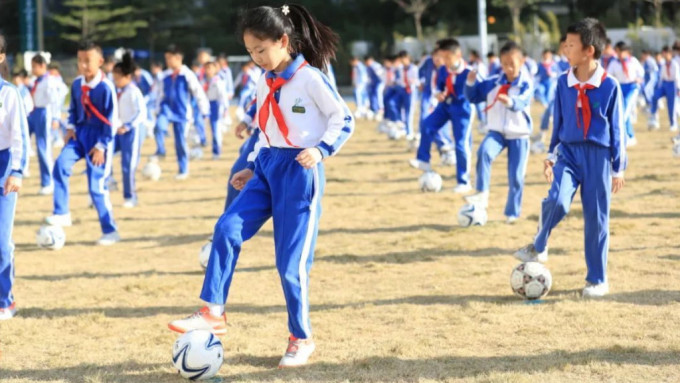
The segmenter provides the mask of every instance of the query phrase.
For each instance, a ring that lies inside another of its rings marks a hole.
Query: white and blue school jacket
[[[374,61],[369,65],[367,65],[367,69],[372,86],[376,86],[381,83],[384,83],[385,72],[385,68],[379,63]]]
[[[63,104],[63,90],[60,89],[60,79],[47,73],[35,79],[31,82],[31,87],[34,109],[43,108],[48,109],[53,120],[58,120],[61,113],[61,108]]]
[[[88,150],[94,147],[100,150],[106,150],[113,139],[117,128],[121,126],[118,109],[117,94],[115,87],[101,70],[88,83],[82,75],[77,77],[72,83],[67,130],[75,130],[76,136],[81,143],[91,146],[84,149]],[[81,101],[82,95],[82,88],[86,84],[90,89],[90,98],[93,106],[104,118],[108,120],[109,124],[102,120],[92,113],[87,114]]]
[[[346,104],[325,75],[318,69],[307,64],[295,72],[306,59],[300,54],[295,57],[293,61],[279,76],[286,78],[293,76],[279,91],[278,104],[289,131],[287,139],[295,146],[289,145],[279,129],[270,106],[269,117],[265,127],[260,126],[260,134],[255,149],[248,155],[248,167],[254,170],[254,161],[261,147],[270,146],[280,148],[318,148],[324,158],[337,154],[340,149],[353,133],[355,124],[354,118]],[[271,72],[267,72],[258,83],[256,99],[258,117],[265,99],[269,93],[269,88],[266,79],[278,76]]]
[[[518,76],[510,85],[508,92],[511,102],[508,107],[495,98],[503,85],[508,84],[508,80],[505,74],[493,76],[485,80],[478,79],[471,82],[466,80],[465,95],[471,103],[487,102],[487,126],[489,130],[499,132],[507,139],[529,138],[532,130],[532,121],[530,113],[530,107],[533,94],[533,78],[524,67]]]
[[[614,59],[610,60],[609,66],[606,71],[618,81],[620,85],[638,83],[645,79],[644,78],[645,72],[643,67],[635,57],[631,57],[626,59],[628,74],[624,73],[623,66],[621,59]]]
[[[406,89],[410,93],[415,93],[419,84],[419,80],[418,69],[416,65],[410,64],[407,67],[400,65],[396,67],[396,77],[395,82],[397,86]]]
[[[120,123],[128,131],[139,128],[147,119],[147,108],[145,98],[141,90],[133,81],[123,88],[118,90],[118,106]]]
[[[352,66],[352,71],[351,75],[352,85],[355,88],[364,88],[370,84],[370,80],[366,66],[362,62],[358,61],[356,65]]]
[[[502,67],[499,60],[497,59],[487,64],[487,76],[494,76],[502,73]]]
[[[422,91],[424,100],[431,96],[433,87],[432,86],[432,81],[433,75],[436,70],[432,57],[428,55],[422,59],[418,69],[419,81],[423,86]]]
[[[538,73],[538,64],[534,59],[530,57],[526,57],[524,66],[527,71],[532,78],[533,79]]]
[[[187,66],[183,65],[176,73],[172,69],[164,70],[162,79],[159,83],[159,96],[156,102],[156,110],[157,114],[163,113],[172,122],[177,122],[184,123],[191,120],[192,116],[191,99],[192,95],[197,101],[200,113],[205,116],[209,114],[209,104],[202,86],[199,82],[197,77]]]
[[[542,83],[548,81],[555,80],[562,72],[556,61],[552,61],[548,62],[542,62],[538,65],[536,77],[537,81]]]
[[[669,62],[665,62],[659,67],[660,73],[660,81],[665,82],[671,82],[675,83],[675,88],[680,90],[680,65],[677,60],[674,59]]]
[[[627,164],[625,134],[626,134],[623,104],[623,95],[618,81],[612,76],[606,73],[602,65],[598,63],[598,67],[594,74],[586,83],[596,88],[587,90],[586,94],[589,98],[592,117],[588,134],[584,137],[583,115],[578,98],[578,92],[573,86],[580,83],[575,76],[572,69],[558,78],[555,100],[553,133],[549,148],[549,154],[548,159],[555,163],[558,153],[558,147],[563,144],[575,144],[588,143],[611,149],[612,177],[622,177]],[[579,119],[577,124],[577,115]]]
[[[154,84],[154,80],[151,74],[145,69],[141,69],[139,77],[134,75],[133,80],[137,87],[141,92],[144,97],[148,97],[152,90],[153,84]]]
[[[224,78],[219,75],[217,75],[209,79],[211,80],[206,79],[206,94],[209,102],[216,102],[223,107],[228,107],[229,102],[229,98],[227,92],[227,87]]]
[[[18,90],[24,106],[24,110],[27,115],[34,109],[33,99],[30,93],[30,89],[25,85],[21,84],[22,85],[17,86],[17,91]]]
[[[13,85],[6,81],[0,78],[0,151],[9,150],[11,155],[10,174],[16,177],[22,177],[22,171],[26,166],[28,159],[28,144],[29,146],[27,117],[24,107],[24,103],[18,89]]]
[[[559,73],[560,75],[564,73],[570,69],[571,67],[567,57],[563,56],[557,56],[555,61],[556,61],[558,67],[560,72]]]
[[[228,99],[233,98],[235,91],[233,75],[231,69],[227,66],[222,68],[221,68],[218,74],[224,81],[225,89]]]
[[[656,82],[658,79],[659,66],[654,58],[650,56],[642,63],[645,73],[644,79],[645,85],[651,81]]]

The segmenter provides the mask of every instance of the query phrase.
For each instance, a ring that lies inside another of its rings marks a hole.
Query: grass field
[[[680,382],[680,160],[672,157],[666,118],[661,131],[647,132],[642,120],[638,126],[638,146],[631,150],[625,190],[613,198],[609,271],[612,295],[596,302],[580,299],[585,273],[582,214],[578,194],[570,214],[556,229],[550,243],[553,290],[543,304],[528,305],[511,294],[508,275],[517,263],[510,254],[529,242],[535,232],[540,201],[549,188],[542,177],[542,156],[530,157],[522,217],[515,225],[507,225],[502,214],[507,191],[505,154],[494,165],[488,225],[467,229],[457,227],[456,213],[463,203],[462,197],[453,194],[453,168],[440,168],[447,190],[437,194],[422,194],[417,185],[418,172],[408,167],[405,143],[389,141],[375,131],[374,123],[359,122],[355,134],[339,156],[327,162],[327,183],[320,233],[311,280],[311,314],[318,348],[307,368],[282,371],[275,368],[286,345],[287,330],[284,300],[274,262],[271,224],[244,246],[227,310],[229,334],[223,338],[226,359],[219,376],[226,381],[267,381],[334,382],[338,381],[565,382]],[[225,142],[226,159],[192,161],[190,180],[175,182],[176,164],[171,155],[162,164],[164,175],[159,183],[139,179],[140,206],[133,210],[122,209],[122,192],[111,193],[123,242],[108,248],[92,246],[100,234],[95,210],[89,209],[84,175],[72,176],[72,211],[74,226],[66,229],[67,247],[55,253],[36,248],[34,236],[44,217],[51,212],[51,197],[38,197],[37,160],[32,158],[33,177],[26,180],[16,216],[16,276],[15,293],[20,311],[16,319],[0,323],[0,383],[41,382],[182,382],[171,366],[171,347],[177,336],[166,329],[166,322],[189,314],[202,305],[198,297],[203,275],[196,259],[223,207],[228,172],[239,144],[230,133]],[[143,156],[152,154],[153,142],[146,140]],[[475,148],[482,138],[475,132]]]

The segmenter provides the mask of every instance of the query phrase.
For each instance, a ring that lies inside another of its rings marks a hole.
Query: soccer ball
[[[421,175],[418,180],[421,191],[426,192],[437,192],[441,191],[442,185],[442,179],[440,175],[436,172],[430,171],[431,172],[426,172]]]
[[[199,255],[199,263],[203,270],[206,270],[209,260],[210,255],[212,248],[212,241],[211,238],[208,242],[201,247]]]
[[[547,150],[546,146],[543,142],[539,140],[531,144],[530,149],[531,153],[534,154],[541,154],[546,152]]]
[[[217,374],[223,362],[223,347],[220,340],[213,334],[206,330],[192,330],[184,334],[178,338],[173,347],[173,365],[178,371],[182,377],[192,380],[202,380],[211,378]]]
[[[160,179],[162,171],[158,163],[153,161],[149,161],[144,167],[142,171],[142,175],[147,179],[149,179],[153,181],[157,181]]]
[[[458,215],[458,221],[461,227],[478,226],[482,226],[486,224],[487,220],[487,212],[483,207],[477,206],[473,204],[466,204],[459,210]]]
[[[550,271],[542,264],[538,262],[526,262],[520,264],[513,269],[510,279],[512,289],[515,294],[525,299],[532,300],[540,299],[548,294],[552,284],[552,277]]]
[[[675,144],[674,143],[673,149],[673,153],[674,157],[680,157],[680,142],[679,142]]]
[[[36,239],[37,245],[41,248],[52,250],[59,250],[64,246],[66,238],[65,233],[62,227],[58,226],[50,226],[47,225],[40,227],[36,235]]]
[[[203,151],[201,147],[196,147],[190,150],[189,156],[191,160],[197,160],[202,158],[203,156]]]

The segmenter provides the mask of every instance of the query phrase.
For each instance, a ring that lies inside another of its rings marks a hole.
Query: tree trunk
[[[421,18],[422,20],[422,13],[414,13],[414,19],[416,30],[417,39],[422,42],[424,41]]]
[[[510,10],[511,14],[513,29],[514,39],[517,43],[521,43],[521,38],[520,33],[521,35],[520,17],[521,7],[513,6],[512,5]]]
[[[662,18],[663,0],[656,0],[654,1],[655,15],[655,26],[659,28],[663,26],[662,23]]]

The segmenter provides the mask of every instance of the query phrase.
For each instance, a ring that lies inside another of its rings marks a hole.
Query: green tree
[[[135,8],[131,6],[112,7],[112,0],[68,0],[63,4],[70,9],[69,13],[61,15],[54,15],[53,19],[67,31],[60,34],[63,39],[76,42],[86,39],[90,39],[102,42],[125,38],[135,37],[138,29],[147,27],[148,22],[134,18]],[[78,32],[72,32],[67,30],[74,30]]]
[[[523,29],[520,18],[522,9],[527,6],[531,5],[538,2],[538,0],[494,0],[493,3],[496,6],[506,6],[510,13],[512,22],[513,34],[513,39],[518,42],[521,42],[522,34],[522,29]]]
[[[416,30],[416,35],[418,40],[422,41],[424,40],[422,24],[422,18],[424,14],[431,6],[435,4],[439,0],[392,0],[397,4],[408,14],[412,15],[414,22]]]

